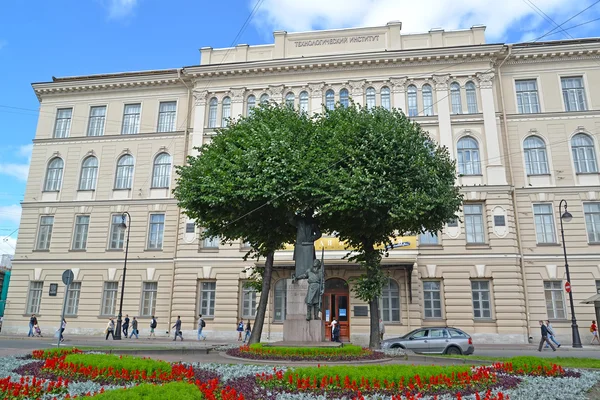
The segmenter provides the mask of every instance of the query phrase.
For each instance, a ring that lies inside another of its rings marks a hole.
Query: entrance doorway
[[[350,318],[349,295],[349,287],[345,280],[338,278],[332,278],[325,281],[325,289],[323,297],[323,318],[326,323],[326,339],[331,341],[331,323],[334,318],[338,321],[340,328],[340,340],[350,342]]]

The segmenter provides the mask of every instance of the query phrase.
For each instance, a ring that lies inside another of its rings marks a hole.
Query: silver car
[[[456,355],[469,355],[474,353],[474,348],[472,338],[460,329],[449,327],[428,327],[414,330],[402,337],[382,341],[381,346],[382,349],[392,349],[397,348],[410,350],[416,353],[445,354]]]

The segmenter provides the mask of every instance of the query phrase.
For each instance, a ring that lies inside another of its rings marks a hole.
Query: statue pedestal
[[[284,322],[283,337],[284,342],[323,342],[325,339],[325,323],[321,320],[306,320],[307,307],[305,301],[306,296],[308,289],[308,282],[305,280],[299,281],[294,284],[288,278],[287,283],[286,318]]]

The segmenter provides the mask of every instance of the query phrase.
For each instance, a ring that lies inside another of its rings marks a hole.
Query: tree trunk
[[[379,302],[379,297],[375,296],[369,303],[370,325],[370,330],[369,349],[379,349],[380,345],[380,338],[379,321],[380,317]],[[373,275],[373,271],[370,267],[367,271],[367,276]]]
[[[260,343],[266,312],[269,297],[271,282],[274,258],[274,251],[270,251],[266,256],[264,273],[262,279],[262,286],[260,298],[254,323],[249,341],[249,344]]]

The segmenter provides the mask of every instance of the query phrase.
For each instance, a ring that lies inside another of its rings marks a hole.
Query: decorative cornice
[[[308,83],[308,87],[310,91],[310,96],[313,97],[322,97],[323,95],[323,91],[325,86],[324,82],[320,82],[318,83]]]
[[[444,75],[433,75],[433,80],[435,84],[435,87],[437,91],[447,91],[448,89],[448,82],[450,77],[449,73]]]
[[[366,82],[366,80],[362,79],[364,80],[353,80],[349,81],[349,85],[351,89],[351,95],[356,98],[362,97],[364,94],[364,89]]]
[[[132,135],[124,135],[120,134],[97,136],[79,136],[64,138],[55,138],[33,139],[33,143],[36,145],[52,145],[65,143],[76,144],[89,144],[93,142],[118,141],[122,142],[125,141],[129,141],[149,139],[171,139],[175,136],[183,136],[186,131],[176,131],[174,132],[161,132],[143,133]]]
[[[282,102],[283,96],[283,92],[285,88],[286,87],[282,84],[283,85],[269,85],[269,87],[268,91],[270,95],[272,101],[274,101],[278,103]]]
[[[232,95],[232,102],[235,103],[242,103],[244,100],[245,95],[246,91],[246,88],[232,88],[230,91]]]
[[[391,76],[390,81],[392,85],[392,93],[404,93],[406,89],[406,83],[409,79],[406,77],[392,77]]]
[[[195,105],[198,106],[205,106],[207,101],[208,91],[206,90],[193,90],[193,94],[195,101]]]
[[[491,89],[493,84],[493,80],[495,76],[495,72],[486,72],[484,73],[477,73],[476,76],[479,81],[479,85],[481,89]]]

